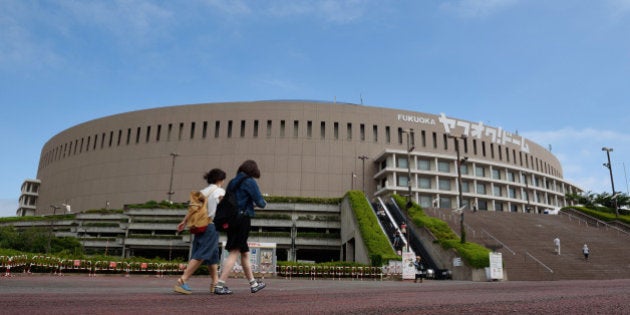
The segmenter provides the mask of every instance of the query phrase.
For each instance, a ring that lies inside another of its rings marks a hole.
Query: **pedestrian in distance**
[[[241,264],[244,273],[249,283],[251,293],[255,293],[265,288],[266,284],[254,278],[251,266],[249,248],[247,243],[249,235],[251,223],[251,218],[255,216],[254,205],[260,208],[264,208],[266,204],[255,179],[260,178],[260,171],[256,162],[252,160],[247,160],[241,164],[234,179],[232,179],[226,188],[231,193],[234,191],[238,208],[245,211],[246,215],[242,218],[237,226],[230,227],[227,231],[227,240],[225,248],[229,253],[222,266],[220,278],[215,288],[214,293],[218,295],[225,295],[234,293],[226,286],[226,282],[239,256],[241,260]],[[241,184],[235,187],[238,182]]]
[[[582,250],[584,257],[585,260],[588,261],[590,251],[586,243],[583,247]]]
[[[215,168],[206,173],[204,177],[209,185],[197,193],[192,195],[198,196],[199,200],[207,207],[208,224],[204,231],[196,234],[191,233],[192,241],[192,251],[191,258],[182,276],[178,279],[176,284],[173,289],[175,292],[183,294],[191,294],[192,290],[188,284],[187,281],[202,264],[207,264],[211,279],[210,288],[211,294],[218,280],[218,265],[219,261],[218,234],[214,225],[211,221],[216,212],[216,208],[218,203],[225,194],[225,191],[222,186],[226,178],[226,174],[222,169]],[[188,212],[182,221],[177,225],[177,231],[182,232],[191,218],[191,212]]]
[[[554,251],[558,254],[556,255],[561,255],[561,248],[559,236],[554,239],[554,244],[555,248]]]
[[[414,262],[414,266],[416,270],[415,276],[414,283],[418,282],[418,280],[422,283],[424,278],[426,278],[426,268],[423,263],[422,260],[421,256],[416,256],[416,260]]]

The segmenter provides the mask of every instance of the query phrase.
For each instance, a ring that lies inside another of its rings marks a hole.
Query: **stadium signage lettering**
[[[397,117],[399,121],[411,122],[416,123],[432,125],[436,125],[435,119],[431,118],[424,117],[412,115],[402,114],[398,114]]]

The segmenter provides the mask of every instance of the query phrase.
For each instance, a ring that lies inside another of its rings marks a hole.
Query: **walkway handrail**
[[[526,250],[525,254],[541,265],[549,271],[550,273],[554,273],[554,271],[539,260],[528,252]]]
[[[568,216],[568,217],[583,221],[587,224],[589,223],[587,219],[595,222],[599,225],[600,224],[607,228],[613,229],[630,236],[630,232],[627,231],[619,227],[586,214],[574,209],[568,209],[565,211],[560,211],[560,213]]]
[[[511,248],[499,240],[488,232],[487,230],[483,229],[482,230],[483,232],[494,240],[500,244],[514,255],[516,254]]]

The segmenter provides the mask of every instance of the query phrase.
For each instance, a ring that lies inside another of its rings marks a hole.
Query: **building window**
[[[418,162],[418,169],[421,170],[429,171],[430,170],[430,166],[431,162],[429,160],[423,159],[418,159],[417,164]]]
[[[441,190],[450,191],[451,189],[451,180],[449,179],[439,179],[439,189]]]
[[[195,133],[195,128],[196,124],[195,122],[191,122],[190,129],[190,139],[194,139]]]
[[[423,130],[422,129],[421,134],[422,147],[426,147],[426,132],[427,131]]]
[[[495,206],[494,204],[495,210],[496,211],[504,211],[503,203],[499,201],[495,201]]]
[[[460,169],[460,174],[463,175],[468,175],[469,171],[468,165],[464,163],[463,163],[459,165]]]
[[[438,171],[441,172],[446,173],[450,173],[450,162],[444,161],[438,161]]]
[[[481,183],[478,183],[477,186],[477,194],[482,194],[482,195],[486,194],[486,188],[485,184]]]
[[[294,120],[293,129],[293,138],[298,138],[299,134],[299,122],[298,120]]]
[[[511,187],[509,189],[509,197],[515,199],[516,199],[516,189]]]
[[[283,138],[285,137],[285,120],[281,120],[280,123],[280,137]]]
[[[253,137],[256,138],[258,137],[259,123],[259,121],[258,120],[254,120],[253,131]]]
[[[320,137],[321,139],[325,139],[326,131],[326,124],[323,120],[320,124]]]
[[[405,175],[398,175],[397,177],[398,183],[396,184],[400,187],[408,187],[409,181],[407,176]]]
[[[140,139],[141,129],[141,127],[137,127],[136,132],[136,136],[135,143],[138,144]],[[104,140],[104,133],[101,139],[101,148],[102,148],[103,141],[102,140]]]
[[[158,124],[157,128],[156,137],[156,142],[159,142],[160,141],[161,133],[161,124]]]
[[[334,124],[334,129],[333,131],[334,135],[334,139],[337,140],[339,139],[339,124],[340,123],[336,122]]]
[[[244,138],[245,136],[246,125],[246,121],[245,120],[241,120],[240,127],[240,138]]]
[[[183,136],[184,127],[184,123],[180,123],[179,125],[178,136],[178,140],[181,141]]]
[[[462,181],[461,184],[461,188],[462,192],[470,192],[470,185],[468,181]]]
[[[476,170],[476,176],[479,177],[485,177],[485,168],[481,166],[476,166],[475,172]]]
[[[488,202],[485,200],[478,200],[477,205],[478,205],[478,209],[481,210],[488,210]]]
[[[400,168],[408,168],[408,162],[406,157],[399,157],[401,156],[397,157],[397,167]]]
[[[493,188],[494,192],[494,196],[502,196],[502,194],[501,187],[499,186],[494,186]]]
[[[272,120],[267,120],[266,135],[267,138],[270,138],[272,135]]]
[[[386,143],[389,144],[391,142],[390,127],[388,126],[386,126],[385,131]]]
[[[402,145],[403,143],[403,132],[402,128],[398,128],[398,144]]]
[[[167,141],[171,141],[171,137],[173,126],[172,124],[168,124],[167,133]],[[130,142],[128,141],[127,141],[128,143]]]
[[[126,145],[129,145],[130,144],[131,136],[131,128],[128,128],[127,131],[126,141]],[[89,137],[88,139],[88,147],[89,145]]]
[[[433,148],[436,149],[437,149],[438,146],[437,141],[437,136],[436,132],[433,132],[432,134]]]
[[[347,123],[347,140],[352,140],[352,123]]]
[[[214,137],[217,138],[220,136],[220,121],[216,121],[215,124]]]
[[[378,142],[378,129],[377,125],[373,125],[373,140],[375,143]]]
[[[151,126],[147,126],[146,130],[145,143],[149,143],[150,139],[151,131]],[[110,145],[111,143],[111,136],[110,138]]]
[[[497,169],[493,168],[492,171],[492,178],[495,179],[500,180],[501,178],[501,174],[499,169]]]
[[[431,179],[427,177],[421,177],[417,180],[419,180],[418,185],[419,188],[426,189],[431,189]]]
[[[118,131],[117,142],[117,146],[120,146],[122,138],[122,131],[120,128]],[[81,145],[81,150],[83,146],[83,140],[82,138]],[[161,125],[158,125],[158,131],[160,126]]]
[[[452,203],[450,198],[444,197],[440,197],[439,203],[439,207],[442,208],[452,208]]]
[[[312,121],[307,121],[307,138],[312,138]]]
[[[228,123],[227,138],[231,138],[232,137],[232,133],[233,121],[231,120],[229,120]]]
[[[515,174],[514,173],[510,171],[510,172],[507,173],[508,180],[512,182],[515,182],[515,176],[514,176]]]
[[[365,141],[365,124],[360,124],[360,141]]]
[[[208,121],[204,121],[202,125],[202,139],[205,139],[207,136]],[[160,127],[158,124],[158,134],[159,132]]]

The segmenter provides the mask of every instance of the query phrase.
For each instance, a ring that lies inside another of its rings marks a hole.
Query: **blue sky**
[[[392,1],[351,0],[289,1],[190,0],[186,1],[78,1],[62,0],[46,1],[0,0],[0,134],[0,176],[0,216],[14,216],[23,179],[36,177],[41,147],[55,134],[85,121],[118,113],[161,106],[207,102],[296,99],[349,102],[438,114],[479,122],[514,132],[551,149],[563,165],[565,178],[589,192],[610,192],[610,176],[602,164],[606,159],[602,146],[615,148],[611,155],[616,189],[627,193],[630,167],[630,26],[630,0],[560,0],[556,1],[494,0]]]

